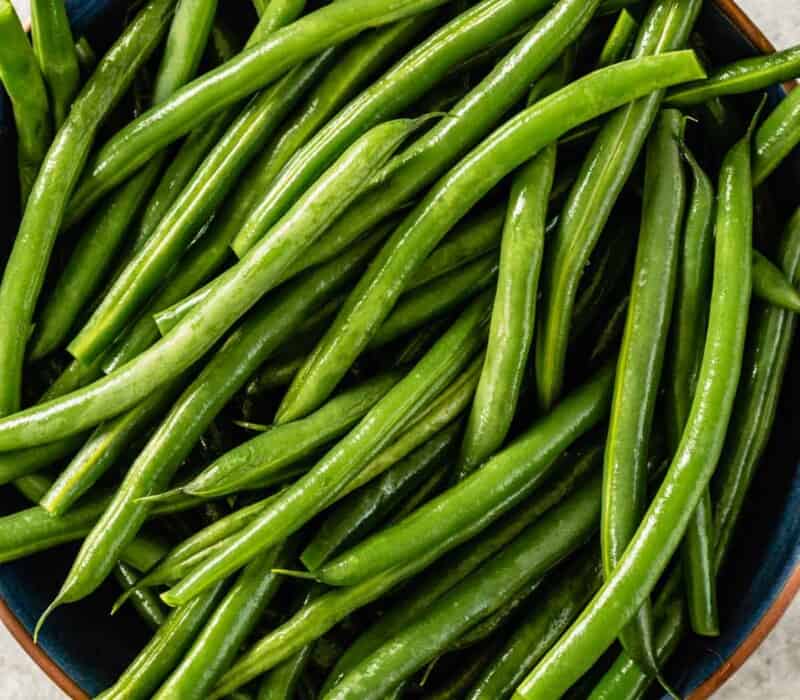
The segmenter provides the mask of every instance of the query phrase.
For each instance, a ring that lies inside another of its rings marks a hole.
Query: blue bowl
[[[670,678],[683,694],[697,698],[708,697],[752,652],[784,612],[800,585],[800,443],[792,435],[800,411],[792,401],[800,387],[800,371],[795,367],[789,371],[772,441],[760,468],[737,538],[736,552],[723,578],[725,586],[721,592],[722,635],[716,640],[686,640],[670,669]],[[36,647],[29,636],[36,620],[54,597],[76,551],[76,546],[66,546],[0,567],[0,616],[29,653],[71,697],[80,698],[95,694],[112,683],[147,640],[149,632],[135,615],[125,608],[112,619],[107,613],[117,592],[110,583],[87,601],[59,608],[48,621]],[[718,0],[706,8],[702,19],[703,33],[716,60],[725,61],[770,50],[770,44],[730,0]],[[120,8],[114,0],[67,0],[67,8],[76,31],[102,35],[102,18]],[[13,130],[0,94],[0,168],[6,183],[15,182]],[[800,152],[785,165],[786,173],[773,179],[787,185],[787,191],[775,193],[785,212],[799,204],[789,185],[800,181]],[[0,250],[7,246],[19,219],[11,197],[7,197],[0,219],[5,236],[0,238]],[[12,488],[0,488],[0,514],[13,512],[27,505]],[[770,94],[774,104],[786,94],[777,87]]]

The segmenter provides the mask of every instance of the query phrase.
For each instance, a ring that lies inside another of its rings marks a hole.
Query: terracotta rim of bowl
[[[800,567],[797,567],[779,595],[748,636],[716,672],[691,694],[690,700],[706,700],[717,690],[739,669],[759,646],[778,622],[800,590]],[[0,619],[25,651],[62,691],[73,700],[90,700],[89,696],[54,662],[41,647],[34,643],[30,634],[0,597]],[[713,0],[719,8],[761,53],[774,53],[775,47],[742,9],[732,0]],[[792,82],[785,85],[787,90],[793,89],[796,84]]]

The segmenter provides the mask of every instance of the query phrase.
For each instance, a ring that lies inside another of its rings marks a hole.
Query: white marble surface
[[[718,693],[719,700],[797,700],[800,696],[800,597],[792,606],[758,651],[750,658],[746,664]],[[64,696],[26,655],[4,627],[0,624],[0,700],[63,700]],[[739,0],[741,6],[748,11],[778,47],[800,43],[800,0]],[[13,0],[25,11],[29,0]]]

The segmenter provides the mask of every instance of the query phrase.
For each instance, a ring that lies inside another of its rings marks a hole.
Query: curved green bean
[[[639,25],[636,19],[628,10],[623,8],[618,17],[601,51],[597,64],[598,68],[606,67],[625,58],[635,38]]]
[[[753,255],[753,294],[760,299],[779,307],[796,313],[800,312],[800,292],[792,285],[783,272],[768,259],[755,249]]]
[[[648,448],[670,326],[678,270],[680,243],[686,199],[686,183],[679,143],[682,134],[683,116],[676,110],[661,111],[647,145],[643,211],[625,329],[618,360],[604,464],[603,509],[601,529],[601,546],[606,579],[612,576],[640,523],[647,505],[647,462]],[[619,637],[623,648],[644,669],[657,676],[659,671],[652,647],[652,612],[648,600]]]
[[[516,410],[534,330],[539,275],[543,253],[548,205],[556,166],[557,145],[551,144],[529,162],[514,178],[501,243],[499,270],[484,364],[468,420],[460,455],[459,476],[463,477],[492,455],[504,442]]]
[[[138,614],[151,629],[156,630],[165,622],[167,615],[163,606],[155,594],[148,590],[141,588],[131,592],[131,602]],[[125,592],[131,589],[136,585],[139,578],[138,571],[121,561],[115,568],[115,576]]]

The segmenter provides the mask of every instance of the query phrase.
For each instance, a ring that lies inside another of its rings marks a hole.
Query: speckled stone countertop
[[[715,696],[721,700],[800,700],[800,598],[798,598],[765,642],[746,664]],[[0,700],[63,700],[64,696],[26,655],[4,627],[0,624]],[[738,0],[740,4],[778,47],[800,43],[800,0]],[[12,0],[27,13],[28,0]]]

